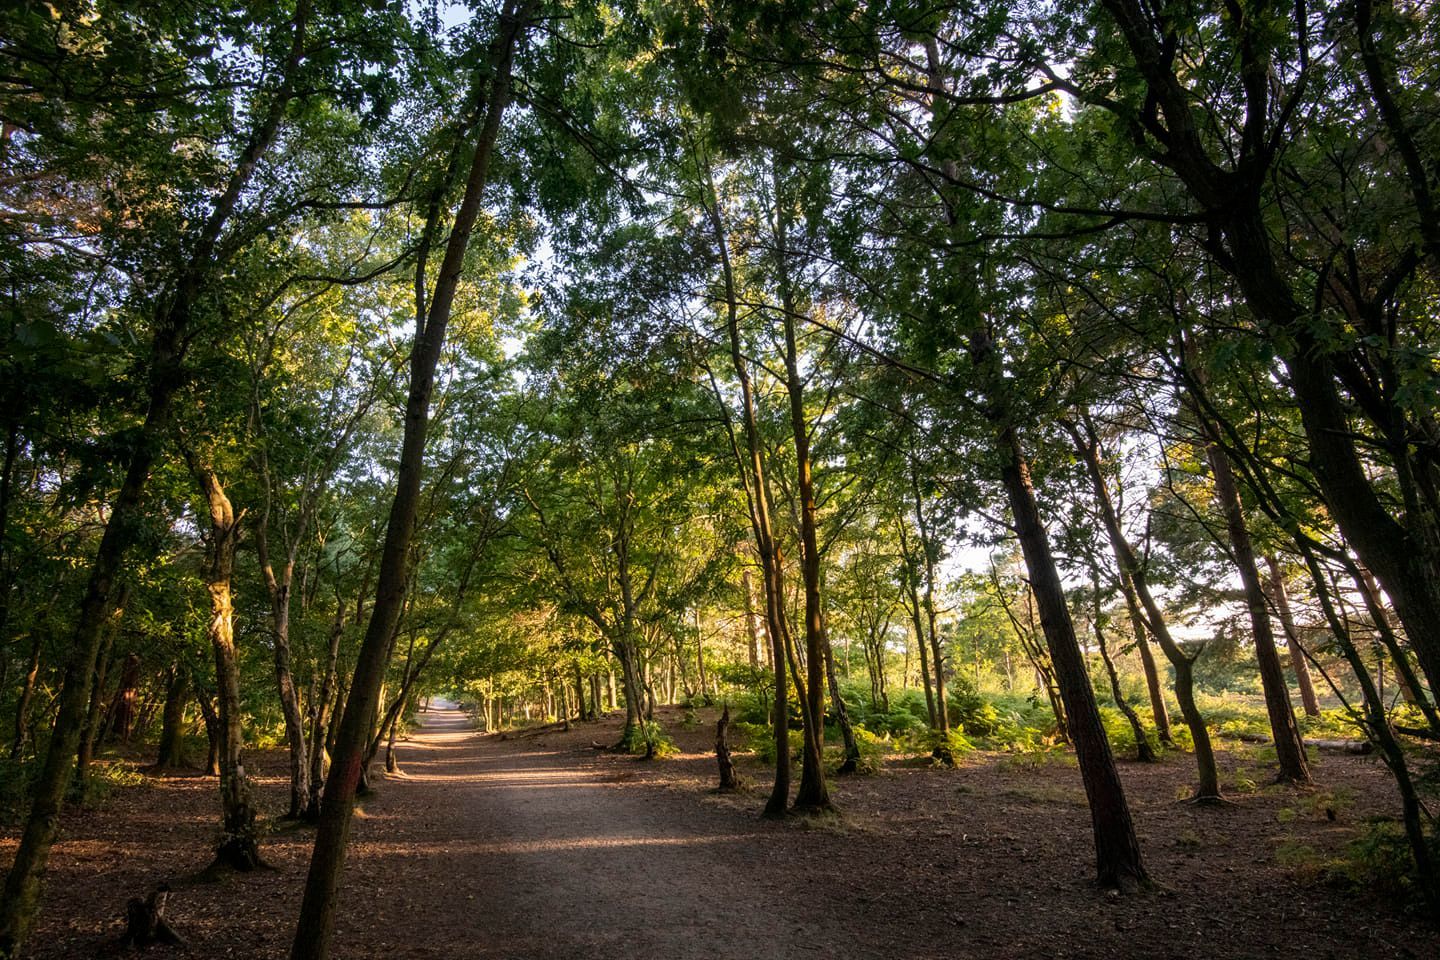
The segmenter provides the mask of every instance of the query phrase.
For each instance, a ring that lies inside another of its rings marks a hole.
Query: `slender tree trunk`
[[[306,804],[302,819],[312,822],[318,820],[321,806],[321,791],[326,770],[328,736],[335,710],[332,706],[337,684],[339,649],[345,626],[345,606],[340,600],[337,589],[335,617],[331,625],[324,671],[319,693],[315,699],[311,727],[311,740],[307,757],[309,764]]]
[[[1440,715],[1431,699],[1425,695],[1395,632],[1373,579],[1365,569],[1347,560],[1346,565],[1361,596],[1376,630],[1376,635],[1381,645],[1387,650],[1394,665],[1402,694],[1408,703],[1420,710],[1425,717],[1430,730],[1436,737],[1440,737]]]
[[[745,566],[742,570],[742,589],[745,607],[745,618],[749,643],[747,650],[750,668],[755,669],[759,666],[760,649],[759,630],[757,626],[754,598],[754,588],[749,568]]]
[[[587,703],[586,684],[580,665],[577,660],[572,667],[577,717],[581,722],[595,719],[591,709],[591,705]]]
[[[1145,626],[1144,616],[1141,610],[1130,575],[1122,569],[1119,579],[1137,649],[1141,660],[1154,722],[1156,726],[1157,737],[1161,743],[1173,744],[1170,719],[1158,670]]]
[[[697,636],[696,641],[696,660],[699,688],[702,701],[708,705],[712,703],[713,699],[710,694],[704,655],[704,639],[699,606],[697,605],[695,612],[695,623]]]
[[[1280,772],[1279,779],[1296,784],[1311,783],[1304,746],[1295,719],[1275,642],[1266,599],[1240,497],[1229,458],[1219,445],[1215,430],[1205,417],[1199,399],[1193,399],[1192,404],[1208,438],[1206,453],[1214,481],[1215,494],[1224,515],[1233,558],[1242,583],[1252,628],[1252,635]],[[1198,384],[1204,382],[1199,370],[1195,372]]]
[[[789,721],[787,663],[789,628],[785,607],[783,559],[774,537],[773,506],[766,476],[754,394],[748,368],[741,349],[738,294],[727,239],[720,211],[720,201],[712,182],[709,186],[709,214],[724,277],[726,321],[732,365],[741,388],[742,420],[746,443],[743,455],[732,430],[729,437],[745,493],[762,572],[762,584],[775,685],[773,732],[776,757],[774,782],[763,812],[767,818],[781,818],[787,813],[791,775],[788,727]],[[717,402],[726,410],[717,385]]]
[[[254,869],[260,862],[254,809],[250,799],[248,779],[242,760],[243,740],[239,666],[234,642],[232,579],[240,531],[240,522],[213,469],[192,459],[192,471],[206,498],[210,523],[205,579],[210,601],[210,620],[207,632],[214,653],[218,710],[220,789],[222,816],[222,839],[216,851],[218,863],[243,871]]]
[[[824,731],[824,700],[827,665],[833,676],[833,657],[826,628],[820,582],[821,558],[819,554],[817,512],[810,453],[809,426],[805,416],[803,385],[799,373],[795,318],[796,306],[790,293],[782,224],[779,238],[782,310],[781,322],[784,329],[786,382],[793,446],[795,452],[800,521],[802,582],[804,594],[807,689],[804,714],[806,721],[805,755],[794,810],[816,812],[831,808],[825,777],[823,753]]]
[[[854,773],[858,768],[860,752],[846,704],[840,690],[832,646],[827,642],[824,649],[826,679],[837,726],[841,734],[844,753],[844,757],[837,773],[842,775]]]
[[[1273,555],[1268,555],[1266,561],[1270,577],[1271,593],[1286,637],[1293,671],[1295,675],[1304,711],[1310,718],[1319,716],[1320,710],[1306,655],[1299,638],[1284,581],[1284,577],[1278,561]]]
[[[1136,712],[1125,698],[1114,662],[1109,652],[1105,633],[1101,622],[1099,572],[1092,568],[1092,586],[1094,598],[1094,609],[1092,615],[1092,627],[1110,684],[1113,699],[1131,727],[1137,747],[1137,762],[1148,763],[1155,762],[1157,758]]]
[[[997,432],[1002,460],[1001,475],[1010,503],[1050,655],[1066,711],[1067,730],[1074,745],[1090,806],[1097,861],[1097,878],[1102,887],[1127,890],[1149,883],[1121,781],[1105,734],[1043,523],[1035,499],[1028,466],[1014,428],[1002,422]]]
[[[928,644],[925,634],[925,626],[918,588],[918,567],[911,554],[904,520],[898,520],[897,525],[900,541],[905,584],[905,604],[910,617],[920,660],[920,671],[926,702],[930,728],[934,730],[940,729],[940,720],[933,690],[933,675],[929,663]],[[906,669],[907,676],[909,667],[907,660]]]
[[[39,673],[43,643],[41,630],[34,630],[27,669],[22,682],[21,694],[17,702],[10,756],[12,760],[19,758],[23,752],[27,743],[29,730],[29,716]]]
[[[274,671],[284,722],[290,769],[290,796],[286,819],[299,819],[304,815],[310,801],[310,768],[301,706],[291,666],[290,629],[290,583],[293,573],[293,560],[278,582],[271,573],[266,575],[270,585]]]
[[[88,794],[88,778],[101,723],[107,676],[112,662],[111,649],[129,598],[130,586],[126,584],[120,587],[114,611],[103,632],[102,645],[97,657],[97,664],[82,734],[79,744],[75,778],[75,794],[83,802]]]
[[[196,699],[200,708],[207,737],[207,755],[204,771],[206,776],[219,778],[220,772],[220,751],[221,733],[219,716],[209,694],[202,691]]]
[[[937,620],[934,599],[935,573],[935,544],[925,516],[919,481],[918,467],[912,457],[910,461],[910,479],[925,580],[923,601],[930,653],[930,662],[934,671],[935,726],[942,735],[949,732],[948,706],[944,670],[944,658],[937,632]]]
[[[291,954],[292,960],[326,960],[334,927],[334,910],[370,722],[374,714],[393,635],[406,590],[409,549],[419,503],[430,400],[436,370],[471,234],[479,214],[501,118],[510,97],[510,70],[515,49],[528,27],[535,0],[508,0],[487,58],[484,121],[478,132],[463,197],[452,227],[429,309],[424,310],[424,256],[417,267],[417,325],[396,487],[380,561],[376,597],[336,740],[336,753],[326,782],[317,836]],[[428,217],[427,234],[433,237],[438,221],[439,194]]]

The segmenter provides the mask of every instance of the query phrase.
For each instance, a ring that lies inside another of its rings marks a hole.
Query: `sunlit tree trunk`
[[[925,624],[918,586],[918,566],[912,555],[905,521],[901,519],[896,521],[900,542],[904,584],[904,601],[915,637],[920,663],[920,674],[924,691],[930,728],[938,730],[940,726],[933,689],[933,676],[929,665],[928,642],[925,635]],[[904,672],[909,676],[908,656]]]
[[[918,545],[923,562],[920,566],[924,573],[923,609],[930,656],[930,665],[934,673],[934,705],[935,727],[943,734],[949,731],[949,719],[943,655],[937,631],[937,617],[934,598],[935,578],[935,557],[936,547],[926,517],[920,488],[918,466],[911,456],[909,464],[911,487],[918,534]],[[918,607],[922,598],[916,596],[915,601]]]
[[[789,416],[795,461],[801,552],[800,563],[804,602],[806,687],[802,711],[805,719],[804,759],[794,809],[807,812],[823,811],[831,806],[824,770],[824,699],[828,665],[833,676],[833,655],[829,648],[821,589],[821,558],[818,545],[817,510],[810,449],[809,424],[805,413],[803,383],[800,376],[795,321],[797,306],[790,284],[786,242],[787,220],[782,216],[775,233],[781,300],[780,318],[784,334],[785,386],[789,402]],[[837,699],[839,686],[832,686]]]
[[[239,666],[234,642],[232,581],[241,525],[214,471],[209,466],[192,458],[192,471],[204,494],[209,516],[205,579],[210,605],[207,635],[214,655],[217,697],[222,839],[216,851],[218,862],[244,872],[260,864],[254,808],[251,803],[248,781],[242,758],[243,740]]]
[[[732,366],[741,388],[742,425],[746,443],[743,454],[732,428],[729,438],[745,494],[762,573],[762,587],[775,683],[775,698],[772,727],[776,757],[774,782],[763,813],[768,818],[784,817],[788,810],[791,773],[789,756],[787,654],[789,630],[785,607],[783,560],[774,536],[772,501],[765,470],[755,399],[747,363],[743,355],[739,325],[739,297],[718,197],[711,182],[709,188],[708,213],[723,271],[725,316]],[[719,388],[715,388],[717,402],[726,410]]]
[[[1271,593],[1286,637],[1293,671],[1296,677],[1303,708],[1307,716],[1318,717],[1320,710],[1306,654],[1301,643],[1294,619],[1281,568],[1277,559],[1271,554],[1266,559],[1270,580]]]

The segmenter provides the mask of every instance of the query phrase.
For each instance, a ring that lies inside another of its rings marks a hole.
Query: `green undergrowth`
[[[1351,895],[1373,897],[1411,913],[1422,915],[1426,908],[1412,853],[1401,824],[1389,817],[1373,817],[1365,820],[1356,836],[1338,853],[1322,851],[1291,836],[1281,840],[1275,850],[1276,862],[1302,883],[1323,884],[1340,889]],[[1430,839],[1431,857],[1440,857],[1440,840],[1432,833]]]
[[[625,752],[653,759],[673,756],[679,752],[678,747],[660,723],[652,720],[638,723],[628,728],[622,738],[620,746]]]

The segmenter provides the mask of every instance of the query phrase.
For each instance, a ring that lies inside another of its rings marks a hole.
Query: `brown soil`
[[[1394,811],[1385,771],[1369,759],[1325,754],[1314,766],[1320,789],[1260,788],[1219,809],[1177,803],[1190,779],[1190,760],[1180,755],[1152,767],[1125,763],[1122,771],[1157,892],[1112,899],[1094,888],[1088,817],[1077,771],[1069,764],[984,755],[956,770],[933,770],[917,761],[892,763],[879,775],[834,781],[839,818],[775,824],[757,818],[766,792],[765,770],[740,756],[748,791],[715,795],[711,718],[684,730],[677,712],[662,717],[684,752],[650,763],[591,749],[619,738],[615,720],[499,737],[470,733],[457,713],[438,713],[400,750],[405,775],[385,780],[357,819],[342,897],[335,958],[567,958],[622,955],[630,960],[724,958],[1079,958],[1438,957],[1434,931],[1378,902],[1321,882],[1316,865],[1341,853],[1367,816]],[[310,831],[292,826],[268,837],[263,852],[273,868],[212,883],[177,884],[174,879],[204,868],[216,818],[213,779],[166,775],[118,793],[98,809],[71,815],[52,859],[44,914],[32,947],[36,958],[84,957],[110,951],[128,899],[168,877],[174,886],[168,916],[197,956],[285,958],[309,853]],[[283,756],[251,756],[267,809],[284,806]],[[1269,774],[1243,751],[1223,755],[1231,783]],[[0,837],[0,863],[14,851],[14,830]]]

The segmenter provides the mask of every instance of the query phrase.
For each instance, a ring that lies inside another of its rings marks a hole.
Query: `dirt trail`
[[[408,927],[416,942],[406,945],[402,929],[392,930],[400,956],[577,957],[612,948],[630,957],[695,958],[820,956],[826,917],[807,917],[804,904],[787,904],[782,946],[777,947],[764,899],[774,874],[785,869],[754,848],[767,827],[751,817],[697,818],[664,792],[639,789],[587,747],[543,745],[523,739],[501,740],[474,734],[458,711],[437,711],[423,716],[421,729],[403,749],[404,778],[385,782],[381,802],[367,808],[361,843],[349,869],[399,871],[403,888],[391,891],[396,902],[378,909]],[[806,933],[815,935],[815,947],[805,948]],[[744,874],[736,875],[735,863],[750,865]]]

